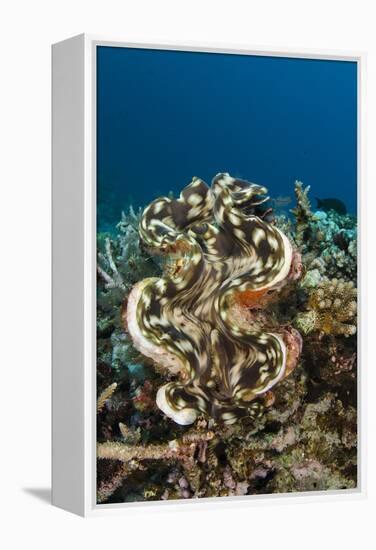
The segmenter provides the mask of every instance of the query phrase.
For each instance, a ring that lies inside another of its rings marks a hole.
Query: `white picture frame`
[[[361,268],[364,256],[365,165],[363,96],[364,92],[365,54],[321,51],[306,51],[254,49],[249,46],[242,47],[220,44],[137,44],[82,34],[52,46],[52,134],[53,282],[52,423],[52,501],[54,505],[82,516],[108,514],[143,506],[148,508],[167,507],[175,508],[198,506],[233,506],[267,505],[270,500],[282,502],[364,498],[366,492],[366,443],[365,439],[366,375],[363,358],[365,347],[365,273]],[[358,333],[359,367],[358,390],[358,487],[354,489],[308,493],[281,494],[205,499],[191,501],[120,504],[96,504],[96,364],[95,297],[96,281],[96,47],[105,45],[125,48],[130,47],[173,50],[231,53],[243,55],[255,55],[355,61],[358,68],[358,214],[359,226],[358,265],[359,274]]]

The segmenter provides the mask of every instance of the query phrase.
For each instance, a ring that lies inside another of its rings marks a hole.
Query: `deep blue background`
[[[356,212],[356,180],[357,70],[356,63],[349,62],[251,56],[105,47],[97,47],[97,137],[98,217],[99,229],[119,220],[121,210],[132,204],[141,207],[154,198],[171,190],[177,193],[196,175],[209,182],[217,172],[226,172],[266,186],[273,197],[288,195],[293,197],[293,183],[298,178],[311,187],[311,197],[338,197],[345,202],[349,211]]]

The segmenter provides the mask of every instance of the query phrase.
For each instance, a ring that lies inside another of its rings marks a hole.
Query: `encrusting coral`
[[[223,183],[215,182],[210,189],[197,185],[205,198],[203,211],[192,188],[186,188],[178,199],[173,198],[158,200],[144,213],[131,210],[124,214],[115,232],[98,234],[97,359],[98,409],[97,422],[97,503],[185,499],[205,497],[354,488],[357,484],[357,411],[356,306],[356,219],[349,214],[311,209],[307,187],[296,185],[297,206],[293,218],[281,214],[273,217],[265,188],[225,177]],[[253,393],[256,380],[245,377],[259,371],[253,368],[260,343],[253,339],[248,357],[243,351],[248,347],[233,332],[234,328],[260,338],[267,334],[266,351],[271,340],[280,351],[283,344],[290,353],[290,365],[279,363],[279,353],[264,365],[274,385],[265,380],[260,393],[252,400],[237,399],[236,386],[224,375],[232,370],[231,350],[239,352],[237,368],[241,383],[237,390]],[[192,386],[193,424],[179,424],[163,412],[157,393],[176,386],[187,389],[181,410],[187,406],[186,397]],[[243,218],[257,217],[257,228],[266,231],[267,240],[277,239],[271,270],[265,272],[265,264],[257,261],[254,230],[247,233],[245,246],[234,229],[243,230]],[[152,348],[136,349],[129,321],[142,331],[154,342]],[[138,314],[136,290],[146,280],[152,281],[144,297],[150,298],[150,310],[143,303]],[[275,283],[275,277],[291,249],[289,273]],[[220,333],[219,344],[227,348],[225,354],[216,354],[216,338],[208,338],[214,328]],[[240,212],[241,226],[229,222],[234,208]],[[155,331],[155,318],[169,324]],[[188,273],[187,287],[178,289],[177,285]],[[171,308],[159,303],[166,297],[172,300]],[[187,342],[192,344],[196,353],[192,361]],[[210,286],[212,274],[217,270],[217,284]],[[205,371],[205,353],[213,367]],[[303,349],[293,325],[302,333]],[[224,259],[229,250],[232,259],[227,266]],[[132,300],[136,301],[135,316],[131,316]],[[208,295],[201,289],[207,285],[211,288]],[[167,348],[173,339],[173,348],[174,354]],[[278,363],[283,374],[278,379]],[[225,416],[229,407],[232,418]],[[280,339],[269,340],[271,334]],[[256,267],[249,272],[250,263]]]
[[[179,379],[162,386],[157,392],[157,404],[162,411],[176,422],[183,425],[192,424],[201,413],[226,423],[235,423],[240,416],[260,414],[260,404],[256,400],[292,371],[296,365],[301,351],[301,338],[296,330],[276,326],[273,331],[264,328],[264,319],[256,311],[266,306],[269,295],[300,275],[299,266],[300,258],[285,235],[276,227],[266,222],[255,214],[257,207],[267,200],[265,188],[232,177],[227,174],[217,174],[210,189],[202,180],[196,178],[182,192],[178,199],[158,198],[144,210],[140,223],[140,235],[143,243],[151,251],[169,255],[168,267],[161,278],[147,278],[137,283],[128,297],[126,325],[135,346],[140,352],[173,374],[179,374]]]

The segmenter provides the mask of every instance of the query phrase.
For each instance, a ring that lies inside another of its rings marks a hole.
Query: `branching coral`
[[[310,185],[304,188],[302,182],[296,180],[295,185],[295,195],[297,204],[295,208],[291,210],[296,219],[296,234],[295,239],[298,246],[303,246],[305,239],[305,233],[308,227],[309,222],[312,217],[311,206],[308,196]]]
[[[102,502],[108,499],[111,494],[121,485],[126,477],[135,471],[144,468],[143,463],[146,461],[166,461],[170,463],[180,462],[185,469],[187,477],[192,479],[192,474],[195,470],[195,455],[199,452],[198,457],[209,440],[213,440],[214,435],[212,431],[200,432],[194,431],[178,440],[171,441],[167,444],[149,445],[132,445],[120,442],[112,442],[108,441],[97,445],[97,456],[98,460],[108,460],[121,462],[123,464],[116,469],[111,478],[101,483],[98,489],[97,496],[98,502]]]
[[[194,455],[199,442],[211,440],[214,436],[213,432],[209,431],[205,433],[194,432],[179,440],[172,441],[167,445],[163,444],[157,445],[137,446],[119,442],[111,442],[99,443],[97,447],[97,455],[99,459],[104,459],[117,460],[123,462],[127,462],[132,461],[141,462],[145,460],[159,460],[163,459],[170,460],[182,460]]]
[[[136,213],[131,206],[127,213],[123,212],[121,220],[117,226],[118,232],[115,239],[110,235],[106,234],[100,237],[98,244],[98,252],[97,271],[100,285],[104,285],[107,297],[111,296],[116,296],[119,292],[124,295],[132,286],[137,281],[144,277],[153,275],[159,272],[160,268],[150,257],[141,250],[138,229],[140,218],[140,212]]]
[[[124,333],[122,322],[122,305],[129,291],[136,282],[146,277],[160,275],[161,269],[157,262],[141,249],[138,230],[140,215],[131,208],[127,213],[123,213],[115,234],[98,234],[97,285],[97,336],[98,354],[102,362],[110,365],[115,371],[119,371],[126,366],[135,362],[139,354],[134,348],[128,335]]]
[[[108,500],[108,499],[123,483],[125,478],[132,472],[132,468],[126,463],[121,463],[115,470],[112,476],[107,480],[103,480],[98,484],[97,493],[97,503],[100,504]]]
[[[103,278],[106,284],[106,288],[120,288],[121,290],[125,290],[124,281],[120,274],[114,261],[111,246],[111,242],[108,236],[105,240],[105,255],[100,253],[99,258],[106,263],[109,267],[110,272],[111,270],[111,275],[106,271],[98,264],[97,267],[98,274]]]
[[[350,336],[356,334],[356,318],[357,306],[356,302],[357,290],[352,282],[345,282],[344,280],[332,279],[324,279],[311,291],[308,303],[309,311],[298,314],[296,321],[296,325],[304,334],[308,334],[313,331],[318,331],[324,334]]]
[[[182,192],[178,199],[161,198],[154,201],[144,210],[140,223],[140,235],[144,244],[150,251],[168,255],[169,260],[162,278],[147,278],[135,285],[128,299],[126,327],[131,335],[136,348],[172,373],[179,375],[179,381],[170,382],[159,389],[156,403],[164,413],[180,425],[192,424],[201,413],[226,423],[233,423],[243,415],[258,416],[262,406],[255,400],[291,372],[297,362],[301,348],[301,339],[296,330],[277,327],[272,332],[264,328],[264,318],[256,311],[267,302],[269,294],[300,274],[299,265],[300,258],[285,235],[278,229],[256,215],[259,206],[267,200],[265,188],[219,173],[214,179],[210,188],[197,177]]]
[[[97,412],[103,411],[102,410],[107,400],[110,399],[117,387],[117,383],[113,383],[102,391],[98,398],[97,403]]]

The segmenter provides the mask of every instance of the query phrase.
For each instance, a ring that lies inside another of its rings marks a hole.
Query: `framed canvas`
[[[323,52],[266,51],[220,45],[134,44],[82,35],[55,44],[52,51],[53,278],[53,504],[82,515],[104,513],[130,506],[254,505],[265,499],[353,498],[364,494],[364,374],[361,365],[364,277],[360,269],[362,204],[364,195],[361,99],[364,55]]]

